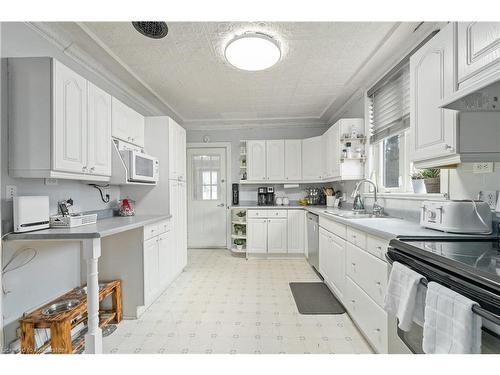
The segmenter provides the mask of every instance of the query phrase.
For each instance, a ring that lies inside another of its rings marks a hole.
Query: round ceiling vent
[[[149,22],[142,21],[138,22],[132,22],[135,29],[143,35],[150,38],[156,39],[160,39],[164,37],[168,34],[168,28],[166,22]]]

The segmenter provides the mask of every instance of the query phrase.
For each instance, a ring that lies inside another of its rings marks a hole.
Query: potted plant
[[[239,221],[243,222],[246,216],[246,211],[240,211],[236,213],[236,215]]]
[[[424,194],[428,191],[426,191],[426,187],[424,182],[424,178],[421,171],[416,171],[411,174],[411,179],[414,193],[419,194]]]
[[[246,240],[244,239],[236,239],[234,240],[234,244],[235,244],[238,251],[242,251],[243,249],[244,244],[245,246]]]
[[[427,193],[440,193],[440,169],[430,168],[428,169],[424,169],[421,173],[424,179],[424,181]]]
[[[242,224],[234,224],[234,228],[235,232],[238,236],[243,236],[246,232],[246,226]]]

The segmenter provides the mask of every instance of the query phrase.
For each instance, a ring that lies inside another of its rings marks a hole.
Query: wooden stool
[[[57,354],[70,354],[79,352],[85,346],[85,341],[83,336],[78,337],[73,343],[71,335],[71,330],[81,323],[87,321],[87,297],[85,293],[81,294],[81,289],[76,288],[40,308],[23,317],[20,321],[21,331],[21,353],[26,354],[38,354],[43,353],[50,345],[52,353]],[[109,310],[99,310],[101,328],[111,323],[119,323],[122,319],[122,310],[121,281],[115,280],[110,282],[100,283],[99,298],[100,302],[111,295],[112,308]],[[75,299],[80,301],[79,305],[72,310],[66,311],[49,316],[43,314],[42,310],[55,303],[69,299]],[[51,336],[49,340],[36,349],[35,342],[35,329],[50,329]]]

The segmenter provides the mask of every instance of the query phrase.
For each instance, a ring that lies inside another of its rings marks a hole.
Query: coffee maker
[[[267,187],[259,187],[258,190],[258,196],[257,203],[259,206],[263,206],[266,205],[267,197]]]
[[[275,198],[274,187],[267,187],[266,200],[266,205],[270,206],[274,205]]]

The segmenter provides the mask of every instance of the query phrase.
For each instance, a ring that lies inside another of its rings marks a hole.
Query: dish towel
[[[384,303],[384,307],[387,312],[397,317],[399,328],[405,331],[409,331],[414,321],[423,326],[423,318],[425,298],[425,286],[421,285],[419,281],[425,278],[416,272],[398,262],[393,262],[392,268],[386,293]]]
[[[482,319],[472,311],[472,307],[477,303],[435,282],[429,282],[426,298],[423,335],[423,352],[430,354],[477,354],[481,352],[481,333]]]

